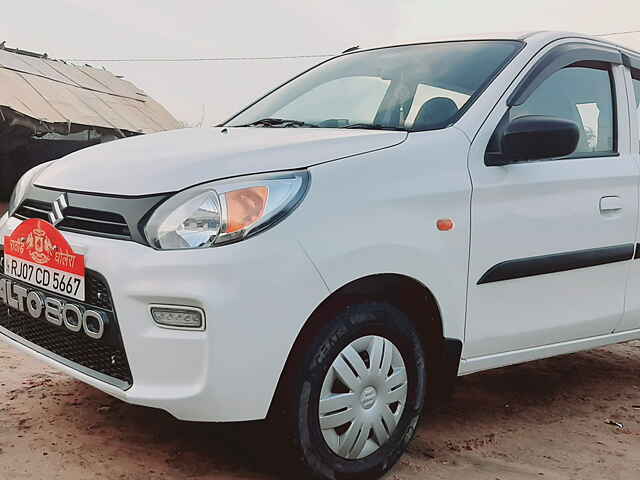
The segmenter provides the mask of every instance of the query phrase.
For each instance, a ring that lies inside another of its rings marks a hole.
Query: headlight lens
[[[145,236],[152,247],[163,250],[189,249],[206,248],[240,240],[268,228],[283,218],[297,206],[306,191],[310,179],[307,171],[276,174],[260,175],[210,183],[190,188],[175,195],[159,206],[152,215],[145,227]]]

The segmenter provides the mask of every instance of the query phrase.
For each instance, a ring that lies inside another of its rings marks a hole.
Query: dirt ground
[[[502,369],[461,378],[452,402],[440,412],[425,416],[408,451],[386,480],[448,479],[453,480],[524,480],[528,479],[631,480],[640,479],[640,342],[634,342]],[[181,422],[162,411],[125,404],[60,373],[0,342],[0,479],[75,480],[99,478],[125,480],[190,479],[214,480],[278,478],[286,461],[272,445],[262,424],[218,425]],[[623,428],[605,423],[609,420],[623,424]]]
[[[425,417],[409,450],[386,479],[393,480],[441,479],[516,480],[537,479],[640,479],[640,341],[497,370],[462,378],[451,404],[442,412]],[[287,461],[271,445],[261,424],[227,426],[181,422],[161,411],[125,404],[62,374],[0,342],[0,479],[59,479],[72,480],[96,478],[115,479],[278,479],[277,465]],[[604,423],[609,419],[624,424],[622,428]]]

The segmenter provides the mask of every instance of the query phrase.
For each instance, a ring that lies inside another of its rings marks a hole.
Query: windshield
[[[453,123],[488,84],[499,70],[512,58],[522,45],[520,41],[465,41],[392,47],[347,54],[327,61],[295,78],[246,109],[228,122],[226,126],[356,128],[368,128],[419,131],[443,128]]]

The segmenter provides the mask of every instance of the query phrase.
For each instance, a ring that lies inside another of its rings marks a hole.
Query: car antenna
[[[360,48],[359,45],[355,45],[357,46],[353,46],[343,51],[342,54],[344,54],[352,52],[358,50]]]

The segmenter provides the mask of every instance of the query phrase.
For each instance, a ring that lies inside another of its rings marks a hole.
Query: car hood
[[[176,191],[207,181],[243,175],[301,168],[393,146],[403,142],[407,136],[407,132],[308,128],[200,128],[177,130],[129,138],[92,147],[73,153],[54,162],[37,176],[34,183],[39,186],[71,191],[128,196],[139,196]]]

